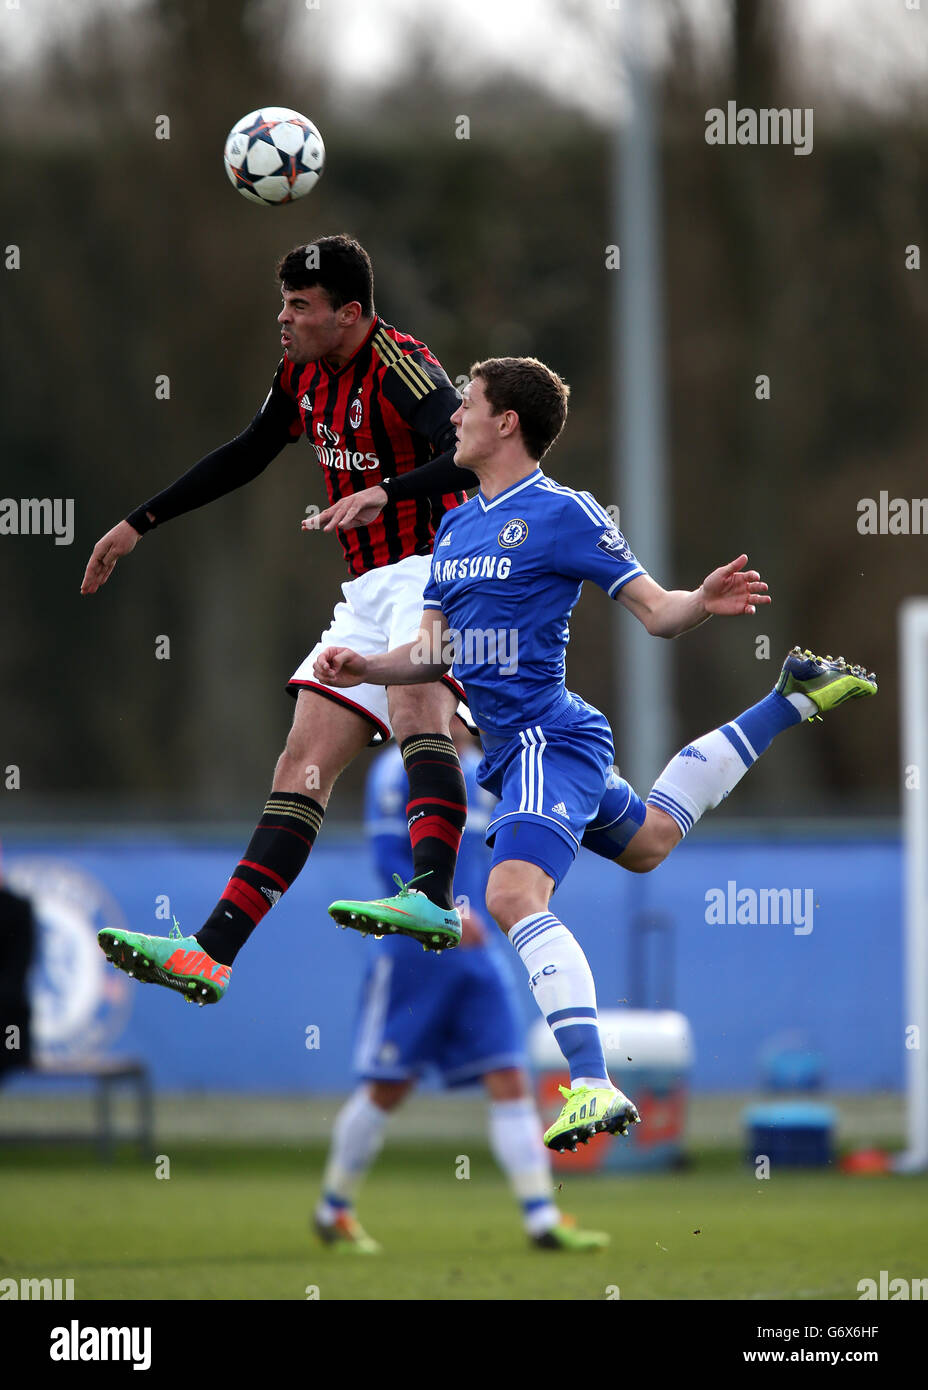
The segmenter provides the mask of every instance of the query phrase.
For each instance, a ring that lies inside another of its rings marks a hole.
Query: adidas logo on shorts
[[[564,803],[561,802],[552,807],[552,812],[561,816],[568,817],[568,813]]]

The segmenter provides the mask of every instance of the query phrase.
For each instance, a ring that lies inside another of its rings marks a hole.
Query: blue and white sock
[[[333,1126],[332,1140],[322,1184],[322,1196],[316,1209],[320,1221],[331,1224],[339,1212],[352,1207],[355,1190],[382,1147],[388,1113],[373,1103],[363,1085],[355,1091],[338,1113]]]
[[[562,922],[549,911],[526,916],[509,930],[508,936],[527,969],[531,991],[569,1066],[572,1086],[581,1083],[611,1086],[606,1069],[598,1026],[594,982],[587,960],[579,944]]]
[[[810,698],[801,693],[784,696],[775,691],[719,729],[714,730],[683,748],[671,761],[658,778],[646,801],[670,815],[685,835],[706,810],[715,808],[732,790],[770,744],[775,736],[814,714],[816,707]]]
[[[525,1230],[532,1236],[541,1234],[558,1224],[560,1217],[554,1202],[549,1153],[543,1144],[541,1123],[534,1101],[528,1096],[516,1100],[491,1102],[489,1109],[489,1133],[491,1149],[500,1167],[506,1175],[522,1209]]]

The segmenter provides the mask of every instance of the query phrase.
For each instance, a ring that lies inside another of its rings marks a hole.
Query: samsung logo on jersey
[[[434,578],[436,582],[445,582],[453,579],[478,578],[508,578],[511,568],[511,560],[509,556],[486,555],[473,557],[459,557],[442,561],[436,561],[434,567]]]

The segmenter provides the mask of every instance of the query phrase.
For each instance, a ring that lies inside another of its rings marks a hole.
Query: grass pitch
[[[887,1269],[894,1278],[922,1279],[928,1232],[928,1178],[849,1178],[831,1170],[777,1173],[763,1181],[731,1151],[698,1152],[685,1171],[646,1177],[564,1177],[557,1201],[582,1224],[611,1234],[610,1249],[584,1256],[537,1251],[528,1247],[514,1202],[487,1149],[455,1142],[405,1148],[394,1141],[381,1157],[360,1194],[358,1210],[366,1228],[386,1249],[379,1257],[360,1257],[319,1246],[307,1226],[323,1170],[324,1148],[263,1148],[192,1144],[167,1146],[171,1177],[156,1178],[157,1166],[121,1152],[114,1165],[100,1166],[87,1151],[9,1150],[0,1151],[0,1278],[73,1278],[75,1299],[305,1300],[316,1289],[321,1300],[601,1300],[620,1296],[622,1300],[857,1300],[857,1282]],[[469,1179],[455,1177],[465,1150],[471,1162]]]

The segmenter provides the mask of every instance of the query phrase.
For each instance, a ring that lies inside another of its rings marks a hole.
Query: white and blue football
[[[227,177],[242,195],[252,201],[267,206],[286,204],[304,196],[314,187],[323,171],[325,152],[322,136],[314,124],[300,113],[281,107],[265,107],[250,113],[238,121],[231,130],[225,144],[224,160]]]

